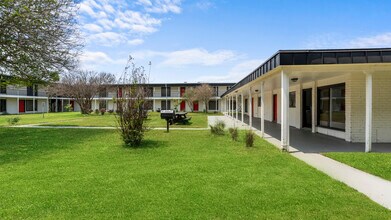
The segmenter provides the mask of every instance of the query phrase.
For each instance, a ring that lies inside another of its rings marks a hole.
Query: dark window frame
[[[319,87],[317,89],[317,126],[320,127],[329,129],[333,130],[342,131],[346,132],[346,108],[345,111],[345,128],[343,129],[339,128],[331,127],[331,122],[330,111],[329,113],[329,117],[328,122],[329,120],[329,124],[328,126],[320,125],[320,97],[320,90],[326,89],[330,89],[329,90],[329,108],[333,107],[331,106],[332,100],[332,94],[330,91],[333,88],[344,86],[346,92],[346,83],[338,83],[340,84],[336,84]],[[346,104],[346,93],[345,95],[345,106]]]
[[[161,87],[161,97],[171,97],[171,87],[167,87],[169,86],[165,87]]]
[[[289,93],[289,108],[296,108],[296,91],[292,91],[290,92]]]
[[[0,99],[0,112],[4,113],[5,112],[7,111],[7,100],[5,99]]]

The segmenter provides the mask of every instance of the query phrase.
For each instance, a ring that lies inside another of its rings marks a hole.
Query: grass
[[[385,179],[391,181],[391,153],[360,153],[357,152],[353,153],[326,153],[325,156],[329,157],[336,160],[351,166],[361,170],[367,172]]]
[[[174,219],[249,219],[253,218],[292,219],[391,219],[391,212],[371,201],[363,195],[341,183],[334,180],[287,154],[281,152],[260,138],[256,138],[254,148],[244,148],[244,132],[240,133],[240,142],[233,141],[227,136],[213,136],[207,131],[149,131],[146,135],[144,146],[137,149],[124,148],[117,132],[113,130],[0,128],[0,219],[50,218],[55,219],[91,218]]]
[[[51,113],[45,114],[45,117],[42,117],[42,114],[34,114],[12,115],[8,115],[0,116],[0,126],[8,126],[7,119],[11,117],[20,117],[21,121],[17,124],[19,125],[36,124],[48,126],[79,126],[102,127],[111,127],[116,126],[115,116],[113,114],[97,115],[93,113],[89,115],[83,115],[78,112],[67,112],[63,113]],[[207,115],[222,115],[212,113],[208,114],[204,113],[188,113],[188,117],[192,117],[189,124],[185,125],[177,124],[171,127],[184,127],[203,128],[207,128]],[[165,127],[167,121],[160,119],[160,113],[155,112],[151,112],[146,122],[147,126],[152,127]]]

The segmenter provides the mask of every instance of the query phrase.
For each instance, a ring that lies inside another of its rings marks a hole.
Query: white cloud
[[[384,33],[372,36],[358,37],[349,39],[342,35],[333,33],[322,34],[318,35],[312,36],[307,40],[305,46],[310,49],[327,48],[327,49],[334,48],[360,48],[383,47],[391,47],[391,32],[386,32],[388,33]]]
[[[140,39],[132,39],[134,40],[130,40],[129,39],[128,44],[133,45],[140,45],[144,43],[144,40]]]
[[[113,61],[106,53],[98,51],[96,52],[89,51],[85,51],[80,57],[81,62],[84,64],[89,64],[106,63],[112,63]]]
[[[165,66],[176,67],[181,67],[187,65],[192,65],[213,66],[225,63],[226,62],[238,59],[239,55],[234,52],[230,50],[226,50],[208,51],[204,49],[200,48],[194,48],[192,49],[182,50],[166,52],[156,51],[142,51],[134,52],[133,55],[138,58],[143,59],[155,57],[162,57],[163,59],[160,64]]]
[[[138,45],[143,43],[143,36],[156,32],[160,26],[164,17],[160,16],[157,17],[150,13],[180,13],[181,11],[180,5],[182,0],[137,0],[137,3],[117,0],[85,0],[79,3],[80,10],[79,10],[84,31],[84,34],[89,37],[90,42],[93,43],[97,42],[102,46],[110,46],[126,42],[130,45]],[[95,33],[95,34],[89,36],[90,32]]]
[[[98,67],[102,67],[106,65],[125,65],[127,60],[125,59],[113,59],[105,53],[100,51],[85,51],[84,53],[80,55],[81,67],[83,68],[90,69],[94,69],[101,72],[101,68]]]
[[[88,39],[97,43],[103,46],[110,46],[117,45],[123,42],[126,42],[127,40],[128,39],[124,36],[118,33],[114,32],[103,32],[101,33],[93,34],[88,37]]]
[[[387,33],[379,34],[374,36],[366,37],[361,37],[354,39],[349,42],[352,47],[364,48],[367,47],[390,47],[391,45],[391,32],[389,32]]]
[[[237,82],[242,79],[264,62],[264,60],[258,59],[253,59],[251,60],[247,60],[239,63],[235,65],[229,70],[228,74],[202,76],[197,79],[197,81],[206,82]]]
[[[85,24],[83,27],[84,29],[92,32],[102,32],[103,30],[103,28],[98,25],[94,24]]]
[[[181,13],[182,10],[180,6],[181,4],[181,0],[152,0],[154,1],[146,0],[138,0],[137,3],[138,4],[144,6],[146,11],[148,12],[155,13],[170,13],[170,12],[178,14]]]

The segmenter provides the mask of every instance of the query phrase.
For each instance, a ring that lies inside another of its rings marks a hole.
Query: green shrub
[[[103,115],[105,114],[106,110],[105,108],[101,108],[100,110],[100,114]]]
[[[247,147],[253,147],[255,137],[255,133],[251,130],[248,130],[245,135],[246,148]]]
[[[16,125],[20,120],[20,118],[18,117],[10,117],[12,118],[8,118],[7,121],[9,125]]]
[[[100,112],[99,109],[95,109],[95,111],[94,111],[97,116]]]
[[[234,127],[236,128],[229,128],[229,130],[232,140],[237,141],[238,139],[238,128]]]
[[[109,111],[108,109],[108,112],[110,115],[114,113],[114,110],[110,109]]]
[[[66,112],[72,112],[73,110],[73,108],[71,104],[68,104],[64,107]]]
[[[225,130],[225,122],[221,121],[217,120],[219,121],[216,121],[214,125],[210,125],[211,131],[212,134],[219,135],[224,135],[225,133],[224,128]]]

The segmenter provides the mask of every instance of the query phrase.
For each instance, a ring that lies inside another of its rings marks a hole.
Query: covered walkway
[[[312,133],[310,129],[298,129],[290,126],[290,146],[291,146],[299,151],[306,153],[314,153],[337,152],[365,152],[365,143],[355,143],[347,142],[344,140],[329,136],[317,133]],[[265,133],[275,138],[276,139],[281,140],[281,125],[279,124],[268,121],[265,120]],[[373,143],[372,148],[372,152],[391,152],[391,143]],[[254,117],[252,119],[253,127],[257,129],[257,130],[261,130],[261,119]],[[249,122],[249,118],[246,114],[244,117],[244,121],[247,125]]]

